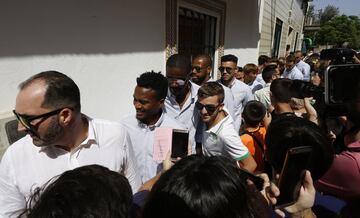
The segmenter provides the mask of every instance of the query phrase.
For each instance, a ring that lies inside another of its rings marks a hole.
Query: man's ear
[[[208,74],[211,74],[212,70],[212,66],[208,66],[207,69]]]
[[[75,115],[73,110],[69,108],[65,108],[59,112],[59,121],[60,125],[65,126],[66,126],[70,125],[73,119],[74,119],[74,115]]]
[[[159,103],[162,108],[164,108],[165,104],[164,106],[165,102],[165,99],[160,99]]]

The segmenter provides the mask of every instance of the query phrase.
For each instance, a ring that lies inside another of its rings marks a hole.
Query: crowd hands
[[[270,217],[274,214],[279,217],[323,217],[314,210],[315,193],[324,193],[343,200],[351,206],[358,201],[360,191],[353,187],[358,182],[341,184],[351,172],[338,168],[337,158],[344,150],[338,150],[332,146],[343,139],[345,145],[359,146],[360,135],[356,120],[359,112],[355,110],[352,117],[339,117],[338,121],[343,128],[343,138],[339,138],[339,131],[322,129],[323,120],[313,97],[294,95],[292,88],[298,81],[309,82],[316,86],[324,86],[323,78],[319,72],[331,63],[327,61],[318,60],[297,51],[283,58],[270,58],[261,54],[257,64],[249,63],[242,67],[238,67],[236,55],[226,55],[222,57],[218,69],[221,76],[219,80],[211,79],[212,59],[205,54],[195,56],[191,61],[185,55],[173,55],[167,60],[165,77],[161,73],[145,72],[138,77],[133,96],[133,103],[136,113],[123,118],[120,125],[92,119],[80,112],[80,96],[76,84],[64,74],[52,70],[38,74],[21,84],[14,112],[19,121],[19,130],[28,133],[27,139],[20,139],[5,155],[0,166],[0,217],[195,217]],[[311,153],[292,201],[282,205],[277,204],[281,194],[279,183],[289,150],[302,146],[311,147]],[[154,157],[156,130],[163,127],[188,130],[189,136],[186,156],[172,158],[171,150],[160,160]],[[15,157],[23,147],[48,155],[40,157],[32,152],[33,157],[42,159],[28,167],[37,167],[46,172],[40,180],[30,180],[23,186],[19,182],[21,170],[30,171],[23,159]],[[59,87],[53,89],[54,82],[64,85],[64,89],[74,88],[77,97],[57,96],[53,93],[64,91]],[[57,165],[68,165],[53,170],[53,160],[58,160],[67,152],[76,154],[75,160],[62,160]],[[41,113],[30,110],[28,102],[38,103]],[[342,213],[343,217],[358,217],[353,209]],[[58,123],[46,123],[48,118],[57,114]],[[93,142],[99,147],[91,153],[80,149],[94,149]],[[46,100],[49,89],[55,97]],[[39,89],[43,90],[38,96],[30,94]],[[112,141],[111,147],[105,143],[106,137]],[[116,127],[121,136],[111,130]],[[359,182],[358,174],[352,177]],[[24,190],[36,185],[36,189]],[[100,149],[108,146],[107,151]],[[122,142],[114,144],[114,140]]]

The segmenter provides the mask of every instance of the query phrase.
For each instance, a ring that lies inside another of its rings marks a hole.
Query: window
[[[272,56],[274,57],[278,57],[279,53],[280,43],[281,38],[282,26],[283,22],[279,19],[277,17],[276,22],[276,23],[274,35],[274,40]]]
[[[223,50],[225,34],[225,22],[226,2],[219,0],[166,0],[166,58],[177,52],[192,55],[203,53],[209,54],[213,59],[214,64],[213,69],[217,69],[218,60],[223,54]]]
[[[216,28],[217,18],[206,14],[201,13],[185,8],[179,7],[179,26],[178,49],[179,53],[195,56],[202,53],[209,54],[213,59],[215,54],[216,46],[215,42],[216,36]]]

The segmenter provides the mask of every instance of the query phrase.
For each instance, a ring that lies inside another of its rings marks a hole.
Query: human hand
[[[292,217],[302,217],[304,213],[305,215],[307,214],[310,215],[305,217],[312,217],[312,213],[311,209],[314,203],[315,199],[315,189],[313,185],[313,181],[311,176],[310,171],[306,171],[304,179],[302,185],[300,189],[299,197],[295,203],[283,209],[284,210],[289,213]],[[285,217],[285,213],[281,210],[276,208],[275,213],[280,217]]]
[[[278,188],[275,184],[271,182],[267,174],[265,173],[263,173],[258,175],[260,177],[264,180],[264,184],[263,189],[261,192],[261,193],[266,200],[268,204],[273,205],[277,204],[276,203],[276,197],[278,197],[280,193],[279,189]]]

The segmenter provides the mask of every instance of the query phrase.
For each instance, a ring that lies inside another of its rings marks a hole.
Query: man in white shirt
[[[190,82],[191,70],[191,64],[190,57],[183,55],[175,54],[170,56],[166,63],[166,77],[168,80],[169,86],[169,90],[166,97],[165,102],[165,112],[172,118],[176,120],[182,124],[189,132],[189,141],[192,145],[192,151],[195,151],[195,145],[197,141],[201,140],[201,135],[198,135],[197,130],[202,126],[199,115],[195,109],[194,111],[195,103],[197,100],[197,93],[199,86],[194,83]],[[196,134],[196,140],[194,139]]]
[[[135,88],[133,95],[133,103],[137,114],[132,114],[125,117],[122,121],[128,132],[132,143],[134,152],[137,162],[137,172],[140,176],[143,184],[158,174],[162,169],[162,162],[158,162],[154,160],[153,152],[154,142],[154,133],[156,128],[163,127],[168,127],[176,129],[184,129],[184,127],[177,121],[171,118],[163,111],[165,99],[168,91],[168,81],[161,73],[147,72],[140,75],[137,79],[137,85]]]
[[[248,101],[253,100],[253,96],[251,90],[248,85],[241,81],[235,79],[234,74],[237,67],[237,63],[238,59],[236,56],[230,54],[221,57],[221,65],[218,69],[221,73],[221,79],[218,81],[230,89],[234,97],[235,103],[235,116],[234,123],[236,131],[239,131],[241,124],[241,117],[242,111],[244,106]]]
[[[210,56],[206,54],[200,54],[195,57],[192,61],[192,71],[191,78],[192,82],[193,82],[200,86],[209,81],[216,81],[209,75],[212,71],[212,61]],[[222,84],[220,83],[223,86],[225,95],[224,104],[225,106],[228,110],[233,119],[235,119],[234,104],[234,98],[232,93],[230,89]]]
[[[258,71],[258,67],[254,64],[252,63],[248,63],[243,67],[244,75],[244,82],[249,86],[253,93],[258,90],[264,87],[263,86],[259,81],[256,80],[256,79]]]
[[[200,87],[198,94],[198,102],[196,103],[196,107],[200,114],[202,120],[206,125],[203,130],[202,146],[204,155],[208,156],[217,155],[223,155],[238,161],[240,167],[244,168],[250,171],[254,171],[256,167],[256,163],[245,145],[241,142],[240,137],[234,127],[232,118],[229,115],[224,107],[223,101],[224,97],[224,92],[222,86],[216,82],[208,82]]]
[[[287,78],[293,80],[303,80],[304,78],[303,74],[302,73],[296,66],[295,60],[296,60],[295,56],[293,55],[288,55],[286,58],[286,64],[285,69],[282,75],[283,78]]]
[[[270,59],[271,58],[266,55],[260,55],[258,58],[258,73],[256,79],[256,81],[260,82],[264,87],[265,83],[265,82],[262,77],[262,71],[266,66],[268,63]]]
[[[118,123],[102,120],[92,119],[81,113],[80,98],[80,93],[79,89],[72,79],[61,73],[54,71],[47,71],[34,75],[20,85],[20,90],[17,96],[14,113],[19,121],[18,130],[25,131],[28,135],[16,142],[7,149],[1,161],[0,168],[0,217],[17,217],[25,207],[26,201],[33,190],[45,184],[49,179],[66,171],[85,165],[98,164],[125,175],[131,184],[133,191],[137,191],[141,183],[135,171],[135,160],[130,141],[123,126]]]
[[[276,64],[270,64],[264,68],[262,72],[262,76],[263,78],[266,83],[264,87],[262,89],[255,91],[254,95],[254,99],[261,102],[269,112],[270,111],[273,109],[271,104],[270,93],[270,86],[272,81],[276,79],[280,78],[280,72]]]
[[[303,53],[299,50],[298,49],[295,53],[296,63],[296,67],[302,72],[303,76],[303,80],[309,82],[310,80],[310,73],[311,69],[310,65],[303,61],[304,57]]]

